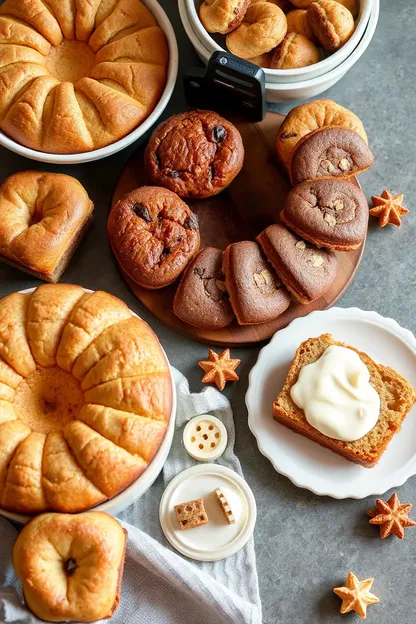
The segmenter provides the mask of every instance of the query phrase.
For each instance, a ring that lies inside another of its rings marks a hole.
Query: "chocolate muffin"
[[[107,227],[108,234],[113,251],[120,265],[127,275],[140,286],[149,289],[157,289],[165,287],[175,281],[198,250],[200,242],[198,218],[176,194],[164,188],[144,186],[133,191],[120,200],[111,210]]]
[[[328,177],[347,178],[360,173],[371,167],[374,161],[373,154],[358,133],[349,129],[334,126],[321,128],[310,133],[299,141],[292,156],[291,165],[291,180],[293,185],[321,177]]]
[[[318,249],[301,239],[281,224],[273,224],[264,230],[257,239],[269,261],[282,281],[292,294],[302,303],[307,304],[317,299],[327,291],[333,283],[337,274],[338,262],[334,253],[323,249]]]
[[[240,133],[232,124],[215,112],[200,110],[196,110],[172,116],[166,121],[159,124],[152,134],[145,153],[145,166],[154,183],[162,185],[184,198],[203,198],[217,194],[229,185],[242,168],[244,157],[244,149]]]
[[[274,272],[271,266],[263,256],[259,246],[254,241],[241,241],[228,246],[224,252],[223,265],[226,287],[230,297],[230,301],[234,312],[240,325],[258,324],[274,319],[287,309],[291,301],[291,296]]]
[[[331,250],[351,251],[359,247],[363,242],[366,236],[369,214],[367,200],[361,189],[347,180],[326,178],[301,183],[290,191],[280,216],[283,222],[300,236],[320,247],[325,247]]]
[[[207,247],[200,251],[188,266],[182,277],[174,299],[173,306],[174,313],[183,321],[196,327],[207,329],[218,329],[228,326],[232,321],[234,316],[226,289],[222,267],[223,251],[212,247]]]

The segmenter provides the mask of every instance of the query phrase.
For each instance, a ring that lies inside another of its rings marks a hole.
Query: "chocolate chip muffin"
[[[281,224],[273,224],[264,230],[257,239],[269,261],[282,281],[291,293],[302,303],[307,304],[321,297],[332,286],[337,274],[338,262],[334,253],[323,249],[318,249],[297,236]]]
[[[301,183],[290,191],[281,214],[282,221],[296,233],[319,247],[325,247],[331,250],[350,251],[358,248],[363,242],[366,236],[369,214],[367,200],[361,189],[347,180],[326,178]]]
[[[198,218],[176,194],[164,188],[144,186],[133,191],[120,200],[111,210],[107,227],[109,239],[114,253],[123,271],[140,286],[149,289],[157,289],[165,287],[175,281],[198,250],[200,242]]]
[[[371,151],[356,131],[334,126],[318,129],[308,134],[299,141],[292,156],[290,173],[292,184],[296,185],[303,181],[315,179],[321,177],[328,177],[347,178],[361,173],[373,165],[374,159]]]
[[[250,325],[266,322],[277,317],[287,309],[291,301],[291,296],[278,278],[273,269],[262,254],[259,246],[254,241],[242,241],[229,245],[225,250],[223,260],[223,269],[225,276],[226,287],[230,297],[230,301],[234,312],[240,325]]]
[[[200,110],[196,110],[175,115],[159,125],[152,134],[145,153],[145,166],[153,182],[163,186],[185,198],[203,198],[217,194],[229,185],[242,168],[244,157],[244,149],[240,133],[235,126],[215,112]]]
[[[207,329],[218,329],[228,326],[234,318],[225,284],[222,268],[223,251],[212,247],[206,247],[198,253],[188,266],[182,277],[174,299],[173,308],[175,315],[185,322],[196,327]]]
[[[201,22],[207,31],[211,33],[217,33],[226,34],[232,31],[238,27],[243,19],[251,0],[204,0],[200,6],[199,11],[199,15]]]

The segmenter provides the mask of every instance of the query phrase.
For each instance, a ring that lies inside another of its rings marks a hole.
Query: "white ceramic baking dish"
[[[156,0],[142,0],[152,12],[167,38],[169,49],[169,60],[166,85],[158,104],[146,120],[138,127],[126,136],[111,144],[99,149],[77,154],[55,154],[38,151],[26,147],[15,141],[0,131],[0,145],[20,155],[30,159],[48,163],[69,165],[99,160],[120,151],[140,138],[152,127],[159,118],[169,102],[176,82],[178,70],[178,48],[174,30],[165,12]]]
[[[169,422],[164,439],[158,451],[150,464],[139,478],[118,495],[92,508],[91,510],[105,512],[113,516],[115,516],[132,504],[136,500],[142,496],[152,485],[160,473],[169,453],[172,443],[174,433],[177,403],[176,388],[172,370],[168,360],[172,382],[172,409]],[[37,514],[31,515],[21,514],[8,511],[0,508],[0,515],[5,517],[20,524],[24,524]],[[19,292],[26,293],[32,293],[36,288],[30,288]],[[85,289],[86,292],[94,292],[89,289]],[[161,347],[167,360],[168,359],[162,347]],[[132,314],[137,315],[131,310]]]
[[[299,101],[318,96],[338,82],[359,59],[365,51],[370,43],[376,28],[379,16],[379,0],[371,0],[372,4],[372,8],[369,21],[361,39],[356,47],[344,62],[333,69],[320,76],[315,77],[296,82],[281,83],[269,82],[267,78],[267,69],[266,72],[266,93],[267,101],[271,103],[281,103],[293,101]],[[179,7],[184,27],[200,59],[206,64],[210,57],[210,52],[199,40],[196,36],[192,28],[185,6],[185,0],[179,0]]]
[[[264,69],[267,83],[288,83],[302,81],[324,75],[345,61],[357,46],[362,38],[370,18],[370,15],[377,0],[360,0],[360,12],[356,22],[356,28],[350,40],[339,50],[328,56],[318,63],[310,66],[289,70],[280,70]],[[193,34],[187,33],[195,47],[195,38],[199,41],[205,49],[209,58],[214,51],[224,49],[205,29],[199,18],[198,9],[203,0],[179,0],[179,6],[182,22],[188,18]]]

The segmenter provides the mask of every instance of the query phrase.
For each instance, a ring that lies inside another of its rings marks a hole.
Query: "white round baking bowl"
[[[296,82],[282,83],[278,83],[268,82],[266,74],[266,93],[267,101],[271,103],[280,103],[304,100],[310,98],[316,97],[336,84],[359,59],[365,51],[370,43],[375,31],[377,25],[379,14],[379,0],[371,0],[372,4],[372,8],[369,21],[362,37],[357,46],[345,61],[324,75]],[[179,6],[184,28],[193,45],[200,59],[201,59],[206,65],[211,55],[209,51],[196,36],[193,30],[187,13],[185,9],[185,0],[179,0]]]
[[[340,49],[322,60],[318,63],[306,67],[288,70],[280,70],[264,69],[267,83],[286,83],[301,81],[323,75],[336,67],[346,60],[359,43],[363,35],[370,18],[370,15],[374,7],[376,0],[360,0],[360,12],[356,22],[356,28],[352,36],[346,44]],[[207,59],[211,56],[214,51],[219,51],[224,50],[213,38],[206,30],[199,19],[198,9],[203,0],[179,0],[179,9],[182,21],[188,21],[191,27],[191,33],[185,28],[195,48],[195,39],[197,39],[207,51]]]
[[[121,512],[142,496],[152,485],[160,473],[169,453],[172,443],[174,433],[175,425],[177,402],[176,388],[172,370],[164,349],[161,347],[164,354],[168,362],[171,375],[172,385],[172,408],[169,422],[164,439],[158,451],[150,464],[138,478],[124,490],[114,497],[88,510],[89,511],[101,511],[111,515],[115,516]],[[0,508],[0,515],[19,524],[24,524],[39,514],[31,514],[33,515],[15,513]],[[32,293],[36,288],[30,288],[18,292],[25,293]],[[93,291],[89,289],[83,289],[87,292],[92,293]],[[140,318],[137,314],[130,310],[132,314]]]
[[[115,142],[99,149],[76,154],[56,154],[43,152],[28,148],[15,141],[0,131],[0,145],[20,155],[30,159],[42,162],[67,165],[83,163],[101,159],[114,154],[125,148],[143,136],[157,121],[168,104],[175,86],[178,72],[178,49],[175,34],[171,23],[164,10],[156,0],[142,0],[150,9],[166,36],[169,49],[169,59],[166,84],[161,97],[156,107],[143,123],[127,135]]]

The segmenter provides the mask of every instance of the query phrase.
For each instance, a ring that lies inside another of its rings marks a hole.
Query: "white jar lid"
[[[202,415],[193,418],[187,424],[183,432],[183,440],[185,448],[189,455],[198,461],[209,462],[213,461],[220,457],[224,452],[226,448],[228,438],[227,431],[223,423],[216,417],[209,415]]]
[[[215,561],[228,557],[242,548],[253,533],[257,512],[255,500],[251,489],[242,477],[230,469],[217,464],[195,466],[180,473],[169,483],[161,499],[159,511],[160,524],[167,539],[174,548],[189,558],[202,561]],[[175,513],[175,506],[199,498],[203,499],[204,505],[208,518],[207,524],[186,530],[180,530]],[[214,490],[219,487],[224,491],[235,516],[235,523],[229,524],[217,500]]]

